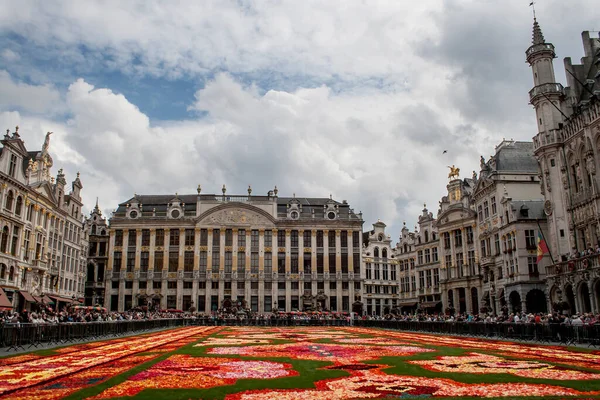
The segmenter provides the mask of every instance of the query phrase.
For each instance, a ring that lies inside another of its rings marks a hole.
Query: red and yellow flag
[[[537,245],[537,263],[539,263],[543,258],[544,254],[549,253],[549,250],[540,230],[539,232],[538,230]]]

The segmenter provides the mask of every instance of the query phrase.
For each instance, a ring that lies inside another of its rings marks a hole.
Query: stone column
[[[286,290],[285,288],[286,307],[285,311],[287,312],[291,311],[291,279],[288,278],[288,274],[291,274],[291,230],[286,228],[285,233],[285,260],[286,268],[285,266],[286,276],[285,280],[286,286],[285,284]]]
[[[318,292],[317,285],[317,279],[313,279],[316,275],[317,267],[317,253],[316,238],[317,230],[313,229],[311,231],[311,270],[313,277],[311,287],[311,293],[314,297]]]
[[[138,297],[139,291],[139,274],[141,266],[140,265],[141,253],[142,233],[142,229],[136,229],[136,238],[135,257],[134,272],[133,277],[134,275],[132,294],[132,306],[138,306],[136,301]]]
[[[335,230],[336,240],[336,247],[336,292],[335,294],[337,298],[336,303],[337,301],[337,307],[336,311],[341,310],[342,304],[342,280],[337,278],[341,273],[341,230]]]
[[[164,229],[163,250],[163,265],[161,277],[161,298],[160,305],[162,309],[167,309],[168,278],[168,274],[170,239],[170,229]]]
[[[150,232],[150,236],[149,257],[149,263],[148,270],[150,271],[154,271],[155,256],[156,238],[156,229],[151,227]],[[148,292],[150,291],[148,290],[153,288],[150,288],[146,291]],[[152,291],[153,294],[153,289]]]
[[[233,279],[233,276],[241,277],[237,271],[238,263],[238,232],[239,234],[238,228],[233,228],[232,231],[232,284],[231,295],[232,301],[236,300],[238,296],[237,283],[237,279]]]
[[[195,227],[194,238],[194,257],[193,276],[194,278],[192,282],[192,305],[196,308],[197,312],[204,312],[198,308],[199,306],[198,300],[199,294],[198,282],[199,270],[199,265],[200,243],[200,228]]]

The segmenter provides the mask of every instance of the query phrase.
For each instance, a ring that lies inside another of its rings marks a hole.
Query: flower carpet
[[[600,352],[573,348],[524,344],[459,337],[347,327],[185,327],[162,332],[95,342],[0,359],[0,397],[10,399],[221,399],[225,400],[294,399],[406,399],[423,398],[582,399],[600,398]]]

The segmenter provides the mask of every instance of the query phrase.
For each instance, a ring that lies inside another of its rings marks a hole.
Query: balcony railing
[[[557,144],[562,143],[563,139],[563,133],[559,130],[551,130],[549,131],[540,133],[534,137],[533,141],[534,143],[534,149],[537,149],[543,146]]]
[[[530,90],[529,94],[530,96],[530,101],[533,101],[536,97],[545,95],[550,94],[559,94],[563,93],[563,86],[559,83],[548,83],[539,85]]]
[[[582,271],[600,268],[600,254],[596,254],[588,256],[577,258],[562,262],[552,265],[546,267],[547,275],[549,277],[573,273],[578,271]]]

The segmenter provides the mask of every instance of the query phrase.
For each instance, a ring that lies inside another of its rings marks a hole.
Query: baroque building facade
[[[430,313],[440,313],[443,307],[441,295],[440,279],[439,238],[436,224],[436,220],[425,206],[418,220],[418,225],[413,233],[404,224],[399,241],[396,246],[395,253],[399,268],[400,290],[400,300],[399,305],[402,312],[412,312],[418,310]]]
[[[87,237],[83,228],[81,191],[83,187],[78,174],[72,183],[69,194],[64,172],[61,168],[55,177],[51,176],[52,158],[49,152],[51,132],[47,134],[40,150],[28,151],[17,128],[11,135],[9,129],[1,141],[0,158],[1,201],[0,212],[0,287],[14,310],[30,309],[35,305],[60,307],[78,302],[83,295]]]
[[[475,271],[483,276],[483,305],[497,314],[504,312],[542,312],[547,310],[547,298],[544,281],[546,273],[537,266],[537,235],[545,235],[546,219],[543,210],[543,199],[540,192],[540,182],[538,174],[538,165],[533,154],[533,143],[504,140],[496,148],[495,154],[486,162],[481,156],[481,171],[472,195],[477,216],[477,230],[476,234],[479,251],[481,271]]]
[[[552,308],[557,311],[573,313],[600,312],[600,265],[597,255],[592,257],[581,257],[583,251],[597,248],[600,244],[600,203],[598,175],[600,144],[600,38],[591,36],[589,32],[582,32],[584,54],[579,64],[573,64],[571,58],[564,59],[567,82],[567,87],[557,82],[554,72],[553,60],[556,56],[553,44],[546,41],[539,24],[534,20],[532,45],[526,50],[526,59],[532,70],[534,87],[529,91],[530,101],[535,110],[538,133],[533,137],[535,155],[541,167],[542,189],[545,199],[544,209],[548,219],[548,244],[551,256],[545,258],[550,301]]]
[[[85,288],[85,306],[103,306],[105,295],[105,279],[108,261],[109,230],[107,222],[100,209],[97,201],[95,206],[86,220],[84,228],[86,230],[88,238],[88,249]]]
[[[398,278],[398,262],[395,258],[395,254],[391,245],[391,237],[385,233],[386,225],[379,220],[373,224],[373,230],[363,233],[363,249],[362,254],[363,258],[365,279],[363,283],[364,295],[363,299],[365,303],[366,311],[367,315],[375,315],[382,316],[393,312],[398,314],[398,295],[399,291]]]
[[[165,309],[195,310],[208,313],[220,309],[237,311],[241,308],[259,312],[306,310],[324,310],[347,312],[361,305],[361,286],[362,214],[354,212],[346,201],[338,202],[330,198],[311,198],[279,197],[277,187],[265,196],[254,196],[249,186],[247,195],[227,195],[225,185],[221,195],[202,193],[199,185],[196,195],[137,195],[120,205],[110,218],[109,247],[104,305],[111,310],[124,310],[137,306],[159,307]]]
[[[452,179],[447,186],[447,195],[441,199],[437,220],[437,227],[440,238],[440,257],[442,265],[441,272],[441,288],[444,307],[445,311],[451,313],[478,313],[480,309],[480,299],[482,295],[482,279],[476,242],[476,230],[477,214],[472,203],[472,196],[476,181],[475,173],[473,179]]]

